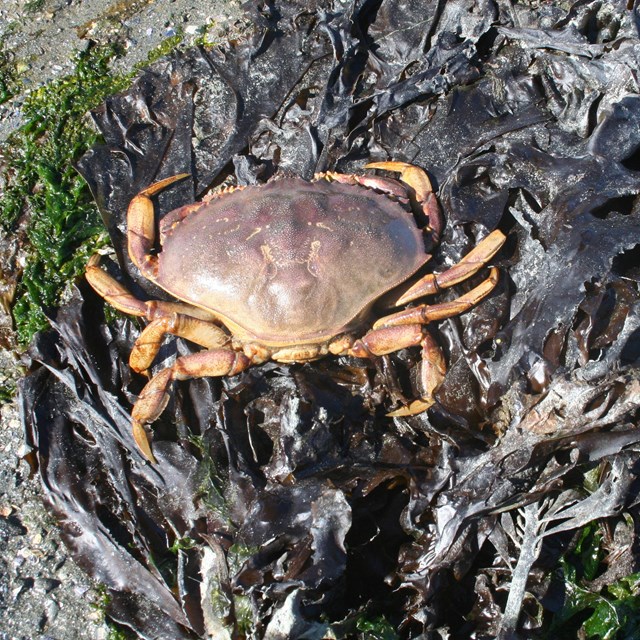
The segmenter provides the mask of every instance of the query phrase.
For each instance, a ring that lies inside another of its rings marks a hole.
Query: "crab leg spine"
[[[409,193],[407,188],[402,184],[394,180],[377,176],[362,176],[354,174],[344,174],[336,172],[324,172],[315,174],[314,179],[315,181],[323,179],[332,182],[337,182],[343,184],[354,185],[358,184],[365,187],[378,190],[388,195],[394,196],[398,198],[409,198]]]

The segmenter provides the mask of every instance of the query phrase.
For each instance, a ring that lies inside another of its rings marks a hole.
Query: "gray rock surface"
[[[181,34],[187,42],[206,32],[215,41],[225,40],[228,34],[235,31],[241,11],[239,0],[209,0],[203,3],[192,0],[130,0],[109,2],[105,0],[0,0],[0,49],[13,67],[17,68],[22,89],[19,94],[0,107],[0,143],[21,123],[21,103],[31,90],[45,82],[69,74],[74,68],[73,53],[86,47],[89,39],[100,43],[117,40],[126,48],[126,56],[117,62],[117,70],[125,71],[146,60],[150,52],[168,38]]]
[[[151,1],[141,0],[108,3],[104,0],[0,0],[0,72],[3,61],[18,73],[18,92],[0,107],[0,145],[7,143],[7,138],[21,123],[21,106],[31,91],[45,83],[71,73],[74,68],[74,52],[87,46],[89,39],[102,43],[116,39],[126,47],[126,55],[117,61],[117,71],[127,71],[148,58],[150,52],[173,36],[180,35],[188,42],[206,33],[208,41],[223,41],[242,27],[240,3],[236,0],[214,0],[203,3],[192,0]],[[56,524],[44,508],[38,476],[29,468],[16,402],[0,406],[0,610],[0,640],[54,639],[59,640],[95,640],[108,637],[109,633],[100,605],[100,586],[93,584],[71,560],[60,538]],[[1,354],[2,379],[19,377],[18,360],[8,351]]]

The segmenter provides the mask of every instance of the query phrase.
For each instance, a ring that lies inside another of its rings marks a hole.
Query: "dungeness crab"
[[[443,355],[424,325],[464,312],[488,294],[497,283],[498,271],[492,267],[486,280],[452,302],[406,305],[464,280],[479,271],[497,252],[506,238],[499,229],[487,235],[461,262],[440,274],[420,272],[430,257],[425,248],[437,242],[442,224],[439,208],[427,177],[421,169],[401,162],[376,162],[365,168],[400,172],[400,179],[332,173],[317,174],[311,182],[296,178],[277,179],[261,186],[227,188],[167,214],[159,223],[161,251],[155,252],[155,216],[151,197],[188,174],[170,177],[153,184],[134,197],[128,209],[128,249],[131,258],[142,274],[181,302],[141,301],[99,267],[95,258],[88,264],[87,277],[93,288],[117,309],[149,320],[131,352],[130,365],[137,372],[148,371],[167,332],[182,337],[206,348],[201,352],[177,358],[174,364],[153,376],[141,393],[132,411],[133,437],[148,459],[154,460],[144,425],[154,421],[166,406],[172,381],[196,377],[231,376],[269,359],[284,363],[309,361],[330,354],[371,358],[416,345],[423,348],[419,379],[422,397],[389,415],[409,415],[428,409],[446,371]],[[373,310],[404,307],[392,314]],[[428,222],[421,230],[414,213]]]

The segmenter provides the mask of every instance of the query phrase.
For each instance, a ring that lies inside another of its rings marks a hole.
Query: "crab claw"
[[[390,161],[377,162],[369,163],[363,168],[368,169],[377,169],[396,172],[400,173],[400,179],[414,189],[419,200],[424,200],[433,191],[431,183],[426,173],[420,168],[410,164],[402,162]]]
[[[396,172],[400,172],[400,180],[413,189],[418,203],[429,220],[429,231],[432,233],[434,242],[437,243],[439,239],[444,225],[439,205],[433,191],[432,185],[426,173],[420,168],[410,164],[402,162],[388,161],[368,163],[365,167],[367,169],[377,169]]]
[[[157,461],[151,449],[149,438],[142,424],[136,420],[132,420],[132,430],[134,441],[147,460],[153,464],[157,464]]]

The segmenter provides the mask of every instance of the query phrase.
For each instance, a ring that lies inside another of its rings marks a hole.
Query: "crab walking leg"
[[[418,381],[421,393],[421,398],[414,400],[407,405],[386,414],[391,417],[397,417],[413,415],[423,412],[433,405],[435,401],[435,394],[443,382],[446,372],[446,365],[443,353],[430,333],[425,333],[421,342],[422,350],[422,357],[420,365]]]
[[[100,255],[94,254],[90,259],[86,268],[85,275],[87,280],[92,288],[105,300],[112,306],[123,313],[143,317],[147,316],[147,310],[145,302],[138,299],[134,296],[122,285],[99,267]]]
[[[174,380],[183,380],[193,378],[231,376],[236,375],[251,365],[251,360],[241,352],[237,352],[226,348],[219,348],[179,357],[172,366],[162,370],[149,381],[140,394],[132,410],[132,425],[134,438],[138,446],[144,454],[151,462],[155,461],[144,426],[156,420],[165,408],[169,399],[169,390]]]
[[[468,310],[489,294],[497,284],[499,275],[498,269],[494,267],[490,271],[489,277],[479,285],[470,291],[452,301],[431,305],[424,304],[409,308],[394,314],[383,317],[374,324],[374,329],[385,327],[389,327],[405,325],[411,325],[415,323],[426,324],[430,322],[447,318],[463,313]]]
[[[420,168],[404,162],[384,161],[386,162],[375,162],[366,164],[365,169],[378,169],[400,173],[400,180],[406,184],[414,190],[418,202],[429,221],[427,230],[432,233],[434,243],[438,243],[444,224],[441,211],[433,190],[431,183],[426,173]]]
[[[506,236],[499,230],[495,230],[487,236],[457,264],[442,273],[437,274],[429,273],[419,280],[391,304],[394,306],[400,306],[424,296],[434,294],[442,289],[450,287],[461,282],[475,274],[492,259],[505,242]]]
[[[443,354],[436,342],[424,326],[417,324],[408,324],[399,326],[374,329],[365,335],[362,339],[357,341],[347,350],[347,354],[359,357],[367,357],[383,355],[408,347],[419,345],[422,347],[422,357],[419,370],[419,382],[421,398],[413,401],[408,405],[387,414],[394,417],[412,415],[425,411],[434,403],[434,395],[442,383],[446,372],[446,366]]]
[[[145,371],[150,367],[160,348],[163,337],[167,334],[172,334],[189,340],[208,349],[225,346],[230,339],[227,333],[215,324],[215,316],[203,310],[184,303],[174,303],[162,301],[141,301],[131,294],[127,289],[98,266],[99,256],[95,255],[90,260],[86,272],[87,280],[95,291],[112,306],[125,313],[145,318],[151,322],[143,331],[136,341],[130,356],[129,364],[133,370],[140,373]]]
[[[179,313],[211,322],[216,321],[216,317],[203,309],[184,303],[169,302],[156,300],[146,301],[140,300],[134,296],[120,283],[98,266],[100,259],[99,254],[94,254],[89,260],[85,274],[88,282],[95,291],[112,306],[121,312],[140,317],[144,317],[150,320],[174,313]]]
[[[207,321],[177,313],[155,318],[142,332],[136,341],[130,355],[129,364],[134,371],[141,373],[146,372],[153,362],[160,348],[165,335],[170,334],[184,338],[208,349],[220,348],[229,343],[231,337],[217,326]]]
[[[143,190],[133,198],[129,206],[127,216],[127,225],[128,251],[132,261],[140,269],[141,273],[151,280],[155,279],[155,266],[157,258],[151,254],[155,240],[155,221],[154,208],[151,196],[155,195],[170,185],[191,175],[184,173],[160,180]]]

